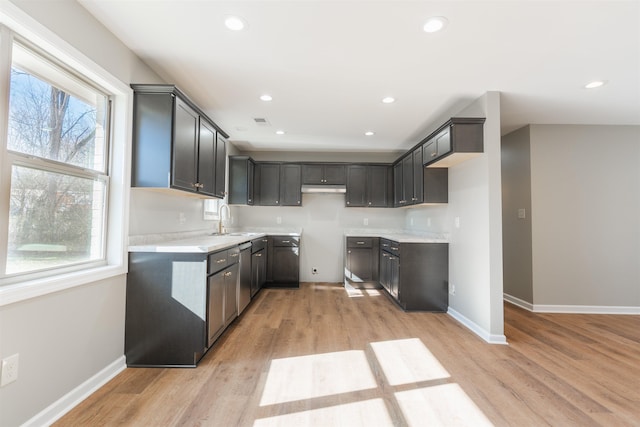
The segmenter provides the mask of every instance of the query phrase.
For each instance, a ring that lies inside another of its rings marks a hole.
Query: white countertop
[[[354,229],[350,230],[345,230],[344,235],[346,237],[377,237],[386,239],[401,243],[448,243],[448,239],[447,235],[438,233],[413,233],[402,230],[370,229]]]
[[[153,252],[176,253],[206,253],[226,249],[252,240],[261,237],[272,235],[301,236],[301,230],[285,229],[270,229],[268,230],[234,231],[227,234],[219,235],[209,233],[180,239],[175,239],[167,240],[151,243],[142,243],[131,245],[128,247],[129,252]]]

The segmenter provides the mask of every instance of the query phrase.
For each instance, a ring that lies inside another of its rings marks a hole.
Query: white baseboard
[[[598,306],[576,305],[554,305],[532,304],[511,295],[505,293],[503,296],[504,300],[532,312],[537,313],[578,314],[609,314],[632,315],[640,315],[640,307],[626,306]]]
[[[534,311],[534,305],[526,301],[511,295],[504,293],[503,295],[503,299],[515,305],[532,312]]]
[[[56,401],[22,425],[22,427],[50,426],[52,424],[109,381],[126,368],[126,361],[123,355],[83,383]]]
[[[487,342],[491,344],[500,344],[507,345],[506,337],[503,333],[502,335],[491,334],[475,323],[450,307],[449,306],[447,313],[455,319],[473,332],[481,338]]]

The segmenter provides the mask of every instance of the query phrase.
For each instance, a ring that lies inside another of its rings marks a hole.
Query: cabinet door
[[[323,166],[320,164],[306,164],[302,166],[302,180],[304,185],[313,184],[323,184]]]
[[[380,251],[379,260],[379,270],[380,268],[379,277],[379,281],[383,288],[389,292],[389,256],[388,252]]]
[[[402,162],[398,162],[400,163],[395,164],[393,168],[394,184],[394,206],[398,207],[403,206],[405,202],[403,198],[403,167]]]
[[[273,247],[273,255],[274,259],[272,264],[273,272],[273,280],[274,284],[299,284],[299,247]]]
[[[450,152],[452,148],[450,135],[451,135],[450,129],[451,128],[447,127],[435,137],[435,139],[437,146],[437,156],[439,157]]]
[[[217,134],[216,147],[215,172],[215,191],[214,193],[216,197],[223,198],[225,197],[225,190],[226,182],[225,184],[226,174],[226,140],[221,135]]]
[[[393,255],[388,256],[388,266],[389,288],[389,293],[397,299],[399,295],[399,289],[400,267],[400,257]]]
[[[354,282],[365,282],[373,280],[373,257],[372,250],[368,248],[359,249],[355,248],[347,249],[347,267],[348,271],[347,276]]]
[[[349,165],[347,168],[346,202],[347,207],[358,207],[367,206],[366,190],[367,182],[367,167],[363,165]]]
[[[413,151],[412,156],[413,163],[412,167],[413,171],[413,193],[412,202],[415,204],[421,203],[424,201],[423,190],[423,173],[422,148],[420,147]]]
[[[202,118],[200,119],[199,136],[198,161],[198,181],[199,185],[198,192],[211,196],[215,196],[216,164],[215,166],[216,150],[216,134],[215,130],[211,124]]]
[[[346,183],[346,174],[345,165],[329,164],[324,165],[324,184],[343,185]]]
[[[263,249],[253,254],[252,255],[252,262],[251,295],[252,297],[261,289],[265,282],[266,278],[266,251],[267,250]]]
[[[175,101],[174,124],[173,147],[173,157],[171,179],[173,187],[194,192],[196,191],[198,159],[198,137],[199,117],[196,112],[176,96]]]
[[[208,295],[207,320],[208,342],[207,347],[211,346],[216,338],[222,331],[225,325],[224,307],[225,283],[224,271],[208,277]]]
[[[367,205],[371,207],[388,207],[388,189],[389,185],[388,181],[389,173],[389,166],[373,165],[368,167],[367,184]]]
[[[252,159],[246,156],[229,156],[229,204],[243,204],[252,205],[254,198],[254,171],[255,165]]]
[[[413,172],[413,158],[411,154],[409,154],[402,159],[403,178],[402,185],[402,196],[406,206],[414,203],[413,190],[414,192],[413,179],[414,179]]]
[[[256,177],[256,183],[259,195],[258,196],[258,204],[264,206],[276,206],[280,205],[280,164],[260,163],[256,165],[259,174]]]
[[[237,316],[238,310],[237,304],[238,282],[238,272],[239,268],[238,264],[235,264],[223,271],[224,277],[225,296],[224,303],[224,324],[227,325]]]
[[[283,164],[281,167],[281,181],[280,185],[281,191],[280,206],[301,206],[301,165],[295,164]]]

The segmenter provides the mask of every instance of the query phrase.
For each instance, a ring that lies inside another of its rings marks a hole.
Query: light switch
[[[460,217],[455,217],[454,222],[456,228],[460,228]]]
[[[517,212],[517,215],[518,219],[525,219],[526,217],[526,209],[524,208],[519,208]]]

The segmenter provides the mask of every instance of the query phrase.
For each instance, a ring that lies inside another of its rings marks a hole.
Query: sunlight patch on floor
[[[484,414],[467,395],[458,384],[450,383],[424,388],[394,393],[396,398],[409,427],[428,426],[466,426],[481,427],[493,425]]]
[[[357,350],[320,354],[272,360],[260,404],[262,406],[351,392],[368,389],[376,388],[377,384],[363,350]]]
[[[255,420],[253,427],[289,427],[318,426],[340,426],[351,427],[360,426],[365,427],[376,426],[385,427],[394,425],[382,399],[372,399],[363,401],[311,410],[283,415]]]
[[[356,288],[349,284],[350,283],[345,283],[344,287],[346,292],[349,297],[377,296],[383,295],[379,289],[371,288]]]
[[[418,338],[412,338],[410,339],[376,342],[370,344],[382,369],[389,384],[393,386],[398,385],[449,378],[450,375],[437,359]]]

